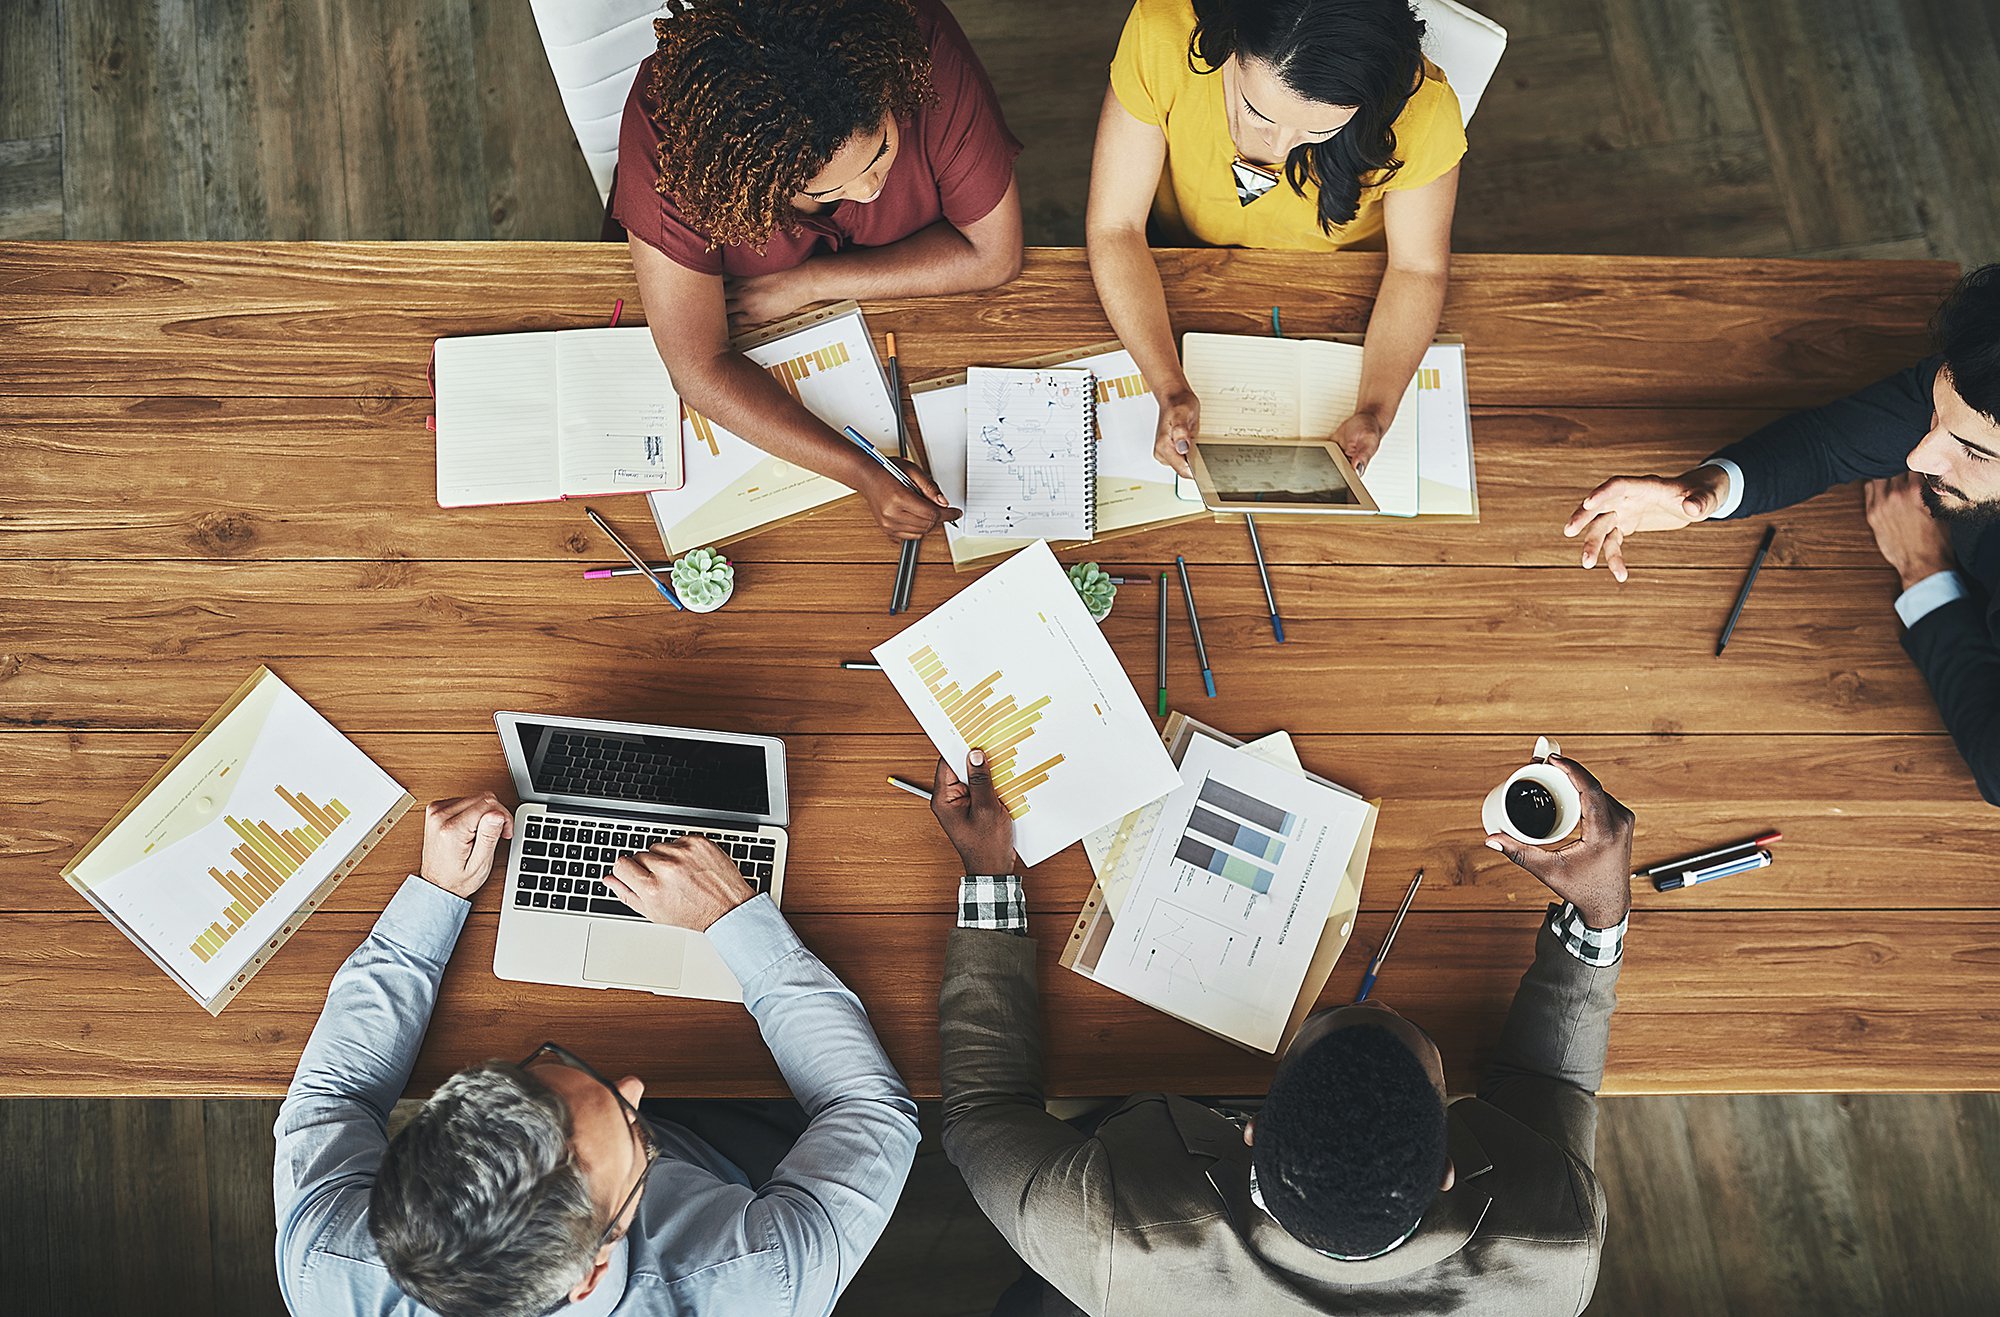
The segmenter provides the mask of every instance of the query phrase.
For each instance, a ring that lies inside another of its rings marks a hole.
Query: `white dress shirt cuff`
[[[1954,570],[1948,569],[1936,572],[1922,579],[1907,589],[1896,599],[1894,607],[1904,626],[1909,629],[1931,612],[1944,605],[1967,596],[1969,592],[1963,578]]]
[[[1745,481],[1740,466],[1732,460],[1717,457],[1709,459],[1700,465],[1717,467],[1724,472],[1727,481],[1720,503],[1709,519],[1713,520],[1726,518],[1734,514],[1743,502]]]

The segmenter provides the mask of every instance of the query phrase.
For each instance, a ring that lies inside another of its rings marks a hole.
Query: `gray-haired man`
[[[685,1126],[640,1114],[641,1080],[606,1081],[564,1049],[547,1043],[519,1064],[483,1063],[448,1079],[392,1143],[385,1125],[422,1042],[443,968],[511,817],[491,793],[429,806],[420,876],[410,877],[336,977],[277,1121],[278,1277],[294,1314],[480,1314],[484,1317],[691,1313],[826,1314],[882,1231],[910,1167],[918,1139],[915,1105],[875,1038],[859,1001],[802,945],[770,901],[753,895],[728,856],[701,837],[684,839],[620,861],[611,877],[622,898],[653,921],[705,931],[743,985],[747,1004],[809,1123],[767,1173],[751,1174]]]

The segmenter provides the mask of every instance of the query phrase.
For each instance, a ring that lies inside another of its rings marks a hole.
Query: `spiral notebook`
[[[974,367],[967,371],[966,501],[961,525],[968,534],[1059,540],[1089,539],[1095,534],[1097,460],[1093,396],[1095,377],[1089,370]]]

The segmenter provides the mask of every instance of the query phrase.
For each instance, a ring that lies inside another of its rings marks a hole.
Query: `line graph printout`
[[[63,873],[67,879],[192,995],[214,1011],[292,927],[327,883],[368,849],[411,802],[403,789],[279,678],[265,669]]]
[[[1161,818],[1095,970],[1096,981],[1202,1027],[1264,1051],[1274,1051],[1288,1021],[1368,816],[1368,803],[1206,737],[1191,742],[1181,764],[1182,785],[1162,803]]]
[[[1076,369],[1029,369],[976,367],[968,370],[965,529],[971,534],[1082,540],[1092,535],[1095,497],[1094,380],[1090,372]]]
[[[988,754],[996,787],[1016,820],[1016,846],[1025,864],[1037,864],[1097,828],[1168,794],[1180,780],[1135,689],[1045,543],[1024,549],[897,636],[874,649],[873,655],[946,761],[961,771],[974,745]]]

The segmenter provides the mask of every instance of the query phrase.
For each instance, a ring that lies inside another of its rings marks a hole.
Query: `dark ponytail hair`
[[[1196,21],[1189,48],[1190,65],[1197,73],[1213,72],[1233,54],[1268,65],[1290,91],[1313,102],[1358,109],[1348,124],[1326,141],[1302,145],[1291,152],[1284,167],[1287,179],[1301,197],[1308,181],[1318,187],[1318,219],[1323,232],[1351,221],[1358,212],[1363,175],[1379,171],[1384,181],[1402,167],[1392,126],[1425,76],[1420,43],[1426,27],[1405,0],[1193,0]]]

